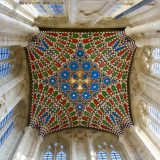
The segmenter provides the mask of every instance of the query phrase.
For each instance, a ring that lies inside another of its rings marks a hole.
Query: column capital
[[[36,26],[32,26],[34,30],[33,35],[36,35],[40,33],[40,31],[38,27]]]
[[[126,35],[130,36],[132,32],[131,31],[132,27],[128,26],[125,28],[125,31]]]
[[[34,129],[30,126],[26,126],[28,127],[24,127],[26,128],[24,129],[25,133],[28,133],[32,131]]]
[[[38,140],[41,144],[43,141],[44,140],[42,135],[40,135],[38,136]]]

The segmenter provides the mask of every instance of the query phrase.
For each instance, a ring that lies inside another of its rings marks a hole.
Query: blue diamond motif
[[[83,62],[82,65],[82,69],[85,71],[87,71],[91,69],[91,63],[87,61],[85,62]]]
[[[66,91],[70,90],[70,86],[69,83],[65,82],[64,81],[61,85],[61,89],[62,91]]]
[[[55,85],[56,83],[56,79],[53,77],[52,76],[49,80],[49,82],[51,85]]]
[[[76,100],[78,97],[78,93],[76,91],[72,91],[74,92],[71,92],[69,96],[71,100]]]
[[[73,61],[74,62],[70,62],[69,67],[72,71],[76,71],[78,68],[79,67],[77,62]]]
[[[94,91],[98,91],[99,89],[100,88],[98,83],[97,82],[93,82],[92,84],[91,82],[90,89],[90,90]]]
[[[91,78],[94,80],[99,78],[100,77],[100,73],[96,70],[93,70],[91,73]]]
[[[77,107],[76,105],[77,110],[82,110],[83,109],[83,105],[81,104],[77,104]]]
[[[82,94],[82,98],[86,100],[90,99],[90,93],[88,91],[84,91]]]
[[[81,57],[85,54],[84,53],[82,50],[78,50],[77,52],[77,56],[80,57]]]
[[[111,81],[112,80],[108,77],[105,77],[104,79],[104,83],[105,85],[109,85]]]
[[[64,79],[68,79],[70,75],[69,71],[67,70],[65,70],[61,72],[61,78]]]

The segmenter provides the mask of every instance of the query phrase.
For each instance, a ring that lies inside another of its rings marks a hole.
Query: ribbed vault
[[[132,125],[131,114],[129,102],[129,85],[128,83],[130,66],[132,61],[133,55],[136,48],[133,40],[126,36],[123,30],[112,31],[102,30],[56,30],[49,30],[47,31],[42,31],[30,41],[30,43],[27,49],[32,76],[31,77],[31,90],[32,94],[30,120],[30,124],[32,127],[39,128],[40,134],[45,135],[49,133],[67,128],[78,127],[82,127],[93,128],[106,131],[118,135],[122,134],[123,129]]]

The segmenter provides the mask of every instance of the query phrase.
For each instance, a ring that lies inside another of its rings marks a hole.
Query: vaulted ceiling
[[[133,40],[126,36],[123,29],[111,30],[54,30],[50,30],[42,31],[30,41],[30,43],[27,49],[31,72],[31,95],[32,93],[30,120],[30,125],[40,130],[40,134],[45,135],[49,133],[68,128],[77,127],[82,127],[93,128],[106,131],[118,135],[123,134],[123,129],[132,125],[131,112],[129,102],[129,85],[128,83],[130,67],[134,52],[136,48]]]

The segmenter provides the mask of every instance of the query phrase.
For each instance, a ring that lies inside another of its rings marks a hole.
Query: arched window
[[[152,55],[154,59],[160,59],[160,48],[154,48],[152,52]]]
[[[107,157],[107,153],[103,151],[99,151],[97,154],[97,156],[98,160],[108,160]]]
[[[121,160],[121,158],[120,154],[116,151],[112,151],[110,154],[111,158],[111,160]]]
[[[10,50],[7,48],[0,48],[0,61],[3,60],[8,59],[10,55]]]
[[[150,75],[158,76],[159,78],[160,74],[160,48],[153,48],[153,49],[148,47],[146,48],[145,48],[143,57],[144,59],[143,58],[144,63],[143,61],[146,70],[150,72],[152,74]]]
[[[0,130],[4,127],[7,122],[13,115],[13,110],[11,110],[7,115],[0,123]]]
[[[148,125],[149,127],[156,136],[160,138],[160,112],[155,106],[149,105],[148,109],[149,111],[149,116]]]
[[[152,73],[156,75],[160,75],[160,63],[153,63],[151,69]]]
[[[97,160],[122,160],[122,159],[117,147],[116,147],[112,144],[106,141],[100,141],[102,142],[98,142],[98,144],[96,148],[98,149],[96,149],[97,151]]]
[[[0,138],[0,146],[3,145],[3,144],[7,138],[10,134],[14,126],[14,122],[11,122],[11,123],[5,132]]]
[[[7,61],[8,57],[9,59],[10,54],[10,50],[7,48],[0,48],[0,77],[2,77],[6,75],[10,72],[11,68],[11,64],[8,62]]]
[[[145,102],[147,101],[141,101],[140,104],[139,108],[141,111],[140,110],[142,117],[142,119],[141,128],[146,129],[148,130],[146,130],[150,137],[155,138],[156,135],[159,139],[160,137],[160,109],[157,108],[159,107],[155,107],[157,106],[152,104]]]
[[[64,142],[58,142],[60,141],[56,142],[55,142],[48,145],[45,149],[45,154],[43,156],[43,160],[68,160],[68,157],[66,148],[63,143]]]
[[[149,108],[149,112],[152,117],[159,123],[160,123],[160,111],[159,113],[158,108],[157,110],[154,106],[150,105]]]
[[[43,160],[53,160],[53,156],[52,152],[49,151],[47,152],[43,155]]]
[[[58,154],[57,152],[56,159],[57,160],[66,160],[66,153],[62,151],[61,150]]]
[[[5,64],[0,64],[0,77],[7,75],[10,71],[11,67],[11,64],[9,63],[3,63]]]

